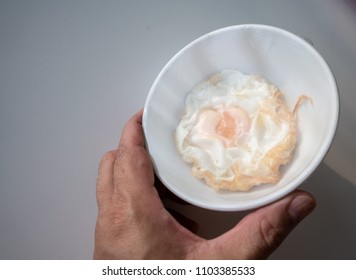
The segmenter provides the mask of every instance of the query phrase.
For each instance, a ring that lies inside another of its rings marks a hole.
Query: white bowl
[[[324,59],[311,45],[301,38],[287,31],[271,26],[249,24],[228,27],[206,34],[186,46],[171,59],[162,70],[154,82],[148,95],[144,109],[143,124],[147,147],[152,159],[156,174],[169,190],[181,198],[194,205],[212,210],[229,211],[247,210],[268,204],[281,198],[295,189],[313,172],[323,159],[331,144],[337,126],[339,114],[339,101],[336,83],[331,71]],[[289,107],[292,108],[300,95],[304,94],[312,98],[313,104],[304,103],[298,110],[298,141],[292,161],[281,168],[281,180],[276,184],[266,184],[258,186],[247,192],[216,191],[192,175],[192,166],[183,161],[175,145],[174,132],[185,110],[185,97],[196,85],[213,74],[225,69],[235,69],[244,73],[261,75],[277,86],[284,94]]]

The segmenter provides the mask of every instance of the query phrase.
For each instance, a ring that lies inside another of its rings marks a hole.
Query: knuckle
[[[124,147],[119,147],[117,156],[117,160],[115,163],[115,169],[114,178],[116,183],[121,184],[128,184],[131,180],[135,179],[136,174],[138,170],[145,170],[150,167],[151,162],[146,151],[143,147],[130,147],[122,146]]]
[[[125,160],[130,158],[131,154],[131,148],[123,145],[120,145],[117,150],[117,158],[120,160]]]
[[[260,227],[260,234],[264,242],[264,246],[266,250],[273,250],[277,248],[280,245],[284,238],[284,235],[282,229],[277,226],[274,225],[268,218],[264,218],[261,222]]]
[[[110,152],[106,152],[102,157],[100,161],[100,166],[106,163],[107,162],[111,162],[115,161],[116,158],[115,151],[108,151]]]
[[[129,149],[125,147],[119,147],[118,151],[117,152],[117,160],[115,163],[114,176],[114,180],[115,184],[120,185],[129,183],[128,182],[128,175],[127,173],[129,172],[128,165],[131,161],[131,154],[130,149]]]
[[[143,147],[137,146],[130,146],[130,147],[121,145],[123,146],[119,146],[118,150],[117,151],[117,157],[122,160],[129,160],[127,159],[134,160],[139,160],[146,157],[147,152],[146,151]]]

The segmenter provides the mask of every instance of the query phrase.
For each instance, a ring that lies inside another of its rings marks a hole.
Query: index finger
[[[142,109],[133,116],[131,118],[126,124],[123,130],[119,145],[124,146],[139,146],[144,147],[145,142],[144,137],[142,125],[142,121],[143,109]]]

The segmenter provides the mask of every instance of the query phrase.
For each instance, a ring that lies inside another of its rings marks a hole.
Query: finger
[[[144,142],[145,144],[142,125],[142,121],[143,109],[142,109],[134,115],[127,123],[124,128],[120,141],[119,145],[126,146],[139,146],[144,147]]]
[[[115,151],[111,151],[104,154],[99,164],[98,177],[97,176],[96,189],[96,193],[97,203],[99,208],[107,201],[110,199],[114,187],[113,178],[113,171],[117,152]]]
[[[146,150],[142,147],[134,147],[120,146],[117,151],[117,158],[115,162],[114,169],[114,185],[115,189],[128,191],[132,195],[136,194],[142,196],[144,191],[149,188],[153,188],[154,178],[153,169],[151,161],[149,156]]]
[[[142,125],[142,119],[143,111],[142,109],[134,115],[127,123],[124,127],[117,152],[117,159],[114,168],[114,183],[115,189],[124,190],[128,191],[133,198],[136,195],[142,195],[142,191],[146,191],[152,187],[154,182],[153,169],[150,157],[144,147],[144,137]]]
[[[292,229],[314,209],[316,204],[314,198],[308,193],[300,191],[296,191],[276,203],[263,207],[247,216],[236,226],[231,230],[215,240],[213,245],[217,247],[219,258],[244,259],[263,259],[268,257],[282,242],[288,235]]]

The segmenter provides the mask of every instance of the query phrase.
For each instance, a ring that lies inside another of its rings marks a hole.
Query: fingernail
[[[315,203],[314,199],[309,196],[305,195],[299,195],[294,198],[289,205],[288,210],[288,212],[291,217],[295,223],[297,223],[307,216],[309,214],[310,214],[315,207]]]

